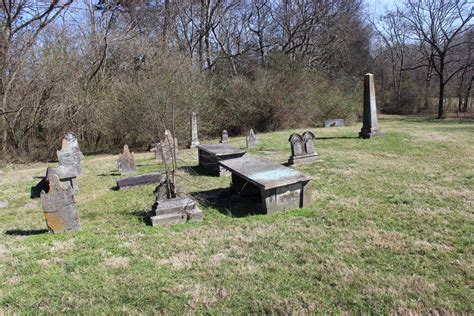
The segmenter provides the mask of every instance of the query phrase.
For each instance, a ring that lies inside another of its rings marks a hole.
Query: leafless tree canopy
[[[69,130],[77,132],[85,152],[118,150],[125,143],[140,149],[156,141],[161,133],[159,122],[176,122],[176,134],[185,144],[188,137],[188,120],[190,111],[200,112],[200,137],[217,136],[223,128],[235,135],[250,127],[260,130],[319,125],[326,118],[339,117],[354,121],[361,110],[361,78],[366,71],[374,72],[382,111],[408,113],[433,110],[433,100],[438,100],[436,108],[442,118],[447,110],[446,100],[458,99],[458,111],[469,111],[472,80],[472,5],[467,1],[409,0],[379,19],[365,14],[363,1],[358,0],[53,0],[48,2],[32,0],[0,0],[0,94],[0,142],[3,157],[15,160],[48,158],[53,155],[63,134]]]

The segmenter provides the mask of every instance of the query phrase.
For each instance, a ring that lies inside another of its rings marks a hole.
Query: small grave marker
[[[254,129],[250,129],[247,136],[246,137],[246,144],[247,148],[255,148],[257,145],[258,144],[258,140],[256,135],[253,130]]]
[[[224,143],[228,142],[228,133],[225,129],[224,131],[223,129],[220,141],[220,143]]]
[[[136,172],[136,166],[135,161],[133,155],[133,153],[130,153],[128,145],[124,145],[123,152],[123,154],[119,154],[119,157],[117,162],[118,166],[118,170],[123,174]]]
[[[325,120],[325,128],[332,127],[343,127],[345,126],[345,122],[344,119],[327,119],[329,120]]]

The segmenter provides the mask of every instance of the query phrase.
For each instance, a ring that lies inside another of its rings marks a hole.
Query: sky
[[[384,14],[387,10],[390,10],[395,9],[395,5],[398,4],[400,5],[403,1],[401,0],[395,1],[397,0],[364,0],[365,4],[366,10],[369,15],[373,17],[377,17]]]

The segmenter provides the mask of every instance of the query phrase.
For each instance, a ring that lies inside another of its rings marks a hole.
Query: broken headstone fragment
[[[67,231],[73,231],[78,230],[80,225],[78,213],[76,208],[76,204],[72,188],[68,187],[63,187],[61,184],[58,176],[54,174],[49,177],[49,193],[41,192],[41,203],[43,208],[45,220],[49,230],[55,233],[59,233]]]
[[[376,136],[382,136],[384,135],[383,131],[379,129],[378,124],[376,102],[374,81],[373,74],[367,73],[364,78],[364,97],[363,120],[363,126],[359,134],[359,137],[365,139],[370,138]]]
[[[124,153],[120,154],[117,162],[119,172],[123,173],[121,174],[128,173],[132,173],[136,171],[136,166],[135,161],[133,155],[133,153],[130,153],[128,145],[124,145],[123,152]]]
[[[155,190],[155,201],[149,214],[149,216],[152,226],[178,224],[190,221],[201,221],[203,218],[203,213],[197,206],[194,200],[186,196],[182,196],[178,193],[177,197],[172,197],[169,186],[173,185],[165,179]]]

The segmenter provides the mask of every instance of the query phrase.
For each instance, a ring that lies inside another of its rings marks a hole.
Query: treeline
[[[133,148],[145,148],[159,139],[164,127],[174,130],[182,144],[189,139],[189,116],[192,111],[198,112],[201,137],[216,137],[224,128],[232,135],[240,134],[249,128],[264,131],[293,127],[319,126],[327,118],[343,118],[354,122],[361,111],[362,75],[368,71],[376,73],[379,103],[384,111],[407,113],[433,109],[428,101],[425,108],[418,105],[435,97],[436,68],[439,64],[435,57],[426,67],[419,41],[413,38],[414,28],[406,26],[406,41],[402,43],[386,29],[388,18],[372,23],[365,16],[361,0],[155,0],[105,0],[91,1],[53,0],[48,4],[27,0],[15,0],[0,3],[1,130],[0,142],[3,158],[18,160],[53,158],[61,138],[70,130],[78,135],[84,153],[117,151],[125,142]],[[446,54],[445,79],[448,88],[463,75],[462,94],[469,95],[467,88],[472,69],[467,61],[453,76],[453,50],[463,59],[470,60],[472,31],[466,21],[465,8],[459,12],[464,24],[454,37]],[[427,70],[431,69],[430,84],[426,84]],[[401,19],[401,11],[395,15]]]

